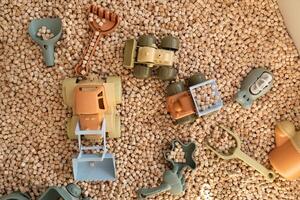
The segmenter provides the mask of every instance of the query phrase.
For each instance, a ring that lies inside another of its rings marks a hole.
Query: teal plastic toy
[[[64,187],[49,187],[47,191],[38,199],[41,200],[58,200],[62,199],[67,200],[92,200],[89,198],[83,198],[81,195],[82,191],[80,187],[72,183]]]
[[[163,181],[158,187],[150,188],[142,188],[137,191],[138,199],[143,199],[168,191],[172,194],[175,195],[180,195],[185,189],[185,181],[184,177],[182,173],[183,169],[187,167],[193,170],[196,168],[196,164],[194,160],[193,159],[193,154],[196,148],[196,147],[195,143],[191,142],[187,144],[183,144],[181,141],[177,140],[173,140],[171,144],[172,144],[172,146],[171,150],[165,153],[164,154],[165,159],[171,164],[171,169],[166,171],[163,175]],[[173,160],[169,159],[168,155],[171,151],[175,150],[176,146],[176,142],[180,144],[184,152],[184,157],[186,162],[176,162]]]
[[[62,32],[62,22],[60,18],[45,18],[43,19],[36,19],[32,20],[29,26],[28,32],[32,39],[33,40],[37,43],[38,43],[42,50],[43,55],[45,63],[48,67],[50,67],[54,65],[54,47],[57,41],[61,38]],[[55,36],[47,40],[43,40],[41,37],[37,36],[38,31],[42,26],[46,26],[54,35]]]
[[[273,76],[271,72],[263,68],[257,68],[252,70],[242,82],[241,87],[237,94],[236,93],[235,100],[244,108],[249,109],[252,105],[255,100],[264,95],[271,89],[273,81]]]
[[[2,197],[0,199],[3,200],[31,200],[28,194],[19,192],[14,192],[10,194]]]
[[[80,187],[75,184],[71,183],[65,187],[49,187],[42,195],[38,200],[91,200],[90,198],[86,198],[82,197],[82,191]],[[2,200],[31,200],[30,196],[26,193],[16,192],[14,192],[10,194],[0,198]]]

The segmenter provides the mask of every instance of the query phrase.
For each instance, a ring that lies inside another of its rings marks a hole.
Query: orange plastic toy
[[[89,20],[89,25],[93,32],[93,35],[90,42],[89,46],[85,49],[83,58],[80,61],[75,67],[75,71],[76,75],[84,76],[88,74],[89,70],[89,65],[91,56],[93,55],[96,47],[100,40],[100,38],[107,35],[115,30],[119,23],[119,16],[99,6],[93,5],[91,5],[89,9],[90,14],[91,16]],[[96,20],[94,16],[98,16]]]
[[[294,124],[288,121],[282,121],[277,124],[275,130],[275,135],[276,147],[270,152],[269,157],[270,161],[273,167],[280,175],[289,180],[294,180],[300,178],[300,131],[296,131]]]

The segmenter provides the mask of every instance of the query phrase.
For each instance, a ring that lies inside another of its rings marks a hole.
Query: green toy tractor
[[[162,80],[173,80],[176,78],[177,72],[173,65],[175,60],[175,53],[179,48],[179,39],[172,36],[167,36],[162,39],[159,48],[156,44],[156,38],[151,35],[142,35],[137,41],[134,39],[130,39],[125,42],[124,57],[124,64],[126,68],[133,69],[133,73],[136,78],[143,79],[150,77],[153,73],[153,69],[157,69],[157,73],[158,77]]]

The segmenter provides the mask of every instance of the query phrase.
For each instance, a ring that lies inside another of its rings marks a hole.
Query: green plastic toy
[[[42,50],[45,63],[48,67],[53,66],[54,64],[54,47],[57,41],[61,38],[62,32],[62,23],[61,19],[57,18],[46,18],[42,19],[36,19],[32,20],[29,26],[28,32],[32,39],[33,40],[38,43]],[[37,34],[39,30],[42,26],[46,26],[54,35],[53,37],[47,40],[43,40],[41,36],[40,38]]]
[[[85,200],[91,200],[90,198],[82,197],[82,192],[80,188],[80,187],[75,184],[71,183],[65,187],[49,187],[42,195],[38,200]],[[31,200],[30,196],[28,194],[19,192],[14,192],[10,194],[0,198],[2,200]]]
[[[152,70],[158,68],[157,73],[158,77],[162,80],[172,80],[176,78],[177,72],[173,66],[175,59],[175,53],[179,48],[179,39],[172,36],[167,36],[162,39],[158,49],[158,47],[156,44],[156,38],[152,35],[142,35],[138,40],[130,39],[125,42],[124,55],[124,64],[126,68],[133,69],[133,73],[136,78],[144,79],[150,77],[154,71]]]
[[[67,200],[90,200],[90,198],[83,198],[81,195],[82,191],[81,191],[80,187],[74,184],[70,184],[65,187],[49,187],[45,193],[38,199],[41,200],[58,200],[62,199]]]
[[[273,81],[273,77],[272,73],[267,70],[263,68],[257,68],[252,70],[242,82],[240,91],[237,94],[235,98],[237,102],[241,104],[243,108],[250,108],[255,100],[268,92],[272,86]]]
[[[195,143],[191,142],[187,144],[183,144],[181,141],[177,140],[173,140],[171,144],[172,144],[172,146],[171,150],[165,153],[164,154],[165,159],[170,162],[171,166],[171,170],[166,170],[164,174],[163,175],[163,181],[159,186],[152,188],[142,188],[137,191],[138,200],[139,199],[144,199],[148,197],[154,196],[160,193],[162,193],[168,191],[172,194],[175,195],[180,195],[185,189],[185,181],[184,177],[182,173],[183,169],[187,167],[193,170],[196,168],[196,164],[194,160],[193,159],[193,154],[196,148],[196,147]],[[181,162],[176,162],[173,160],[169,159],[168,154],[176,148],[176,143],[180,144],[184,152],[185,163]]]
[[[0,198],[2,200],[31,200],[28,194],[19,192],[14,192],[12,193],[7,195]]]
[[[237,134],[229,129],[221,125],[220,126],[220,127],[233,137],[236,143],[236,147],[234,147],[230,149],[228,154],[223,153],[219,152],[212,146],[211,146],[206,137],[206,146],[212,151],[219,157],[225,160],[228,160],[237,158],[241,160],[254,169],[259,172],[270,182],[274,181],[275,177],[276,179],[276,175],[273,171],[266,168],[262,165],[252,158],[248,156],[248,155],[241,151],[241,141]]]

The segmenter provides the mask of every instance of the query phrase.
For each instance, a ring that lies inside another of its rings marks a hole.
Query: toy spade
[[[60,18],[44,18],[42,19],[36,19],[32,20],[29,26],[28,32],[32,39],[33,40],[40,45],[43,55],[45,63],[48,67],[50,67],[54,65],[54,47],[57,41],[61,38],[62,32],[62,22]],[[43,25],[44,26],[51,30],[51,33],[55,34],[54,35],[53,37],[47,40],[43,40],[41,36],[40,38],[37,34],[39,30]]]
[[[228,160],[237,158],[241,160],[247,164],[249,166],[253,168],[257,171],[261,173],[265,178],[267,180],[270,182],[273,182],[276,177],[276,175],[273,171],[266,168],[255,160],[243,152],[241,150],[241,141],[237,134],[232,131],[229,129],[221,125],[220,126],[220,127],[233,137],[236,143],[236,147],[231,148],[229,153],[227,154],[218,152],[215,148],[211,146],[206,137],[206,146],[212,151],[219,157],[225,160]]]

